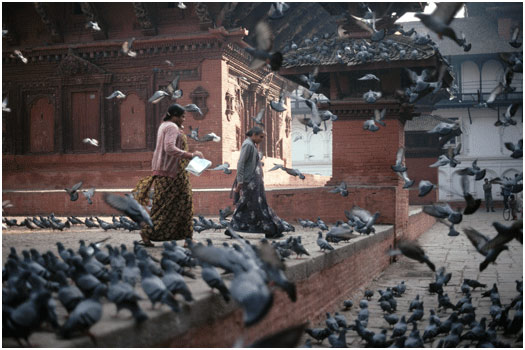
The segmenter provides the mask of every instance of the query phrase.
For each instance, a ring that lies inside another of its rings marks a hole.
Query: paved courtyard
[[[493,283],[497,283],[502,304],[508,304],[517,294],[515,280],[523,280],[523,246],[514,239],[509,245],[509,250],[502,252],[498,258],[496,266],[492,264],[480,273],[479,265],[483,258],[475,249],[463,233],[462,229],[471,226],[485,235],[491,237],[495,236],[496,232],[491,223],[497,221],[504,223],[500,209],[495,213],[490,213],[480,210],[472,216],[464,216],[463,222],[455,227],[461,234],[455,237],[448,237],[448,227],[440,223],[436,223],[431,229],[422,235],[418,241],[437,268],[444,266],[447,272],[452,272],[452,277],[448,285],[444,287],[444,292],[448,294],[454,305],[462,296],[460,287],[464,278],[475,279],[482,283],[487,284],[487,288],[482,289],[478,288],[471,293],[473,306],[476,307],[476,321],[485,316],[490,320],[489,310],[491,303],[489,298],[481,298],[481,293],[491,288]],[[369,304],[369,322],[367,328],[377,333],[383,328],[388,329],[388,337],[391,333],[390,327],[383,317],[383,313],[378,302],[379,296],[378,289],[384,290],[388,287],[392,287],[404,280],[407,287],[405,294],[400,298],[396,298],[398,304],[396,315],[400,316],[405,315],[408,320],[411,314],[408,310],[410,302],[419,294],[424,303],[425,316],[418,324],[421,336],[428,325],[429,309],[438,310],[437,294],[429,294],[428,289],[429,282],[434,282],[434,273],[425,265],[401,256],[397,262],[391,265],[376,279],[367,288],[375,292]],[[363,289],[347,297],[354,301],[354,305],[350,311],[333,310],[332,314],[337,311],[345,316],[348,322],[353,324],[359,312],[359,302],[363,297]],[[364,347],[365,344],[354,331],[348,331],[347,336],[348,347]],[[442,311],[437,314],[444,321],[452,312],[449,308],[447,312]],[[313,340],[314,347],[330,347],[327,338],[320,346]],[[513,338],[502,338],[516,347],[522,345],[515,343]],[[425,346],[437,346],[439,337],[431,344]],[[326,327],[324,323],[310,326],[321,327]],[[460,346],[471,343],[464,340]],[[407,335],[413,327],[409,325]],[[310,336],[304,336],[303,342]]]

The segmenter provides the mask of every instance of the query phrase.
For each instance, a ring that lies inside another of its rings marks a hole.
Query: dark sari
[[[280,219],[267,204],[265,193],[263,177],[263,172],[260,160],[259,153],[257,156],[257,166],[255,170],[255,175],[249,183],[243,185],[236,209],[233,215],[231,222],[233,229],[240,232],[253,233],[265,233],[267,237],[280,237],[285,229]]]

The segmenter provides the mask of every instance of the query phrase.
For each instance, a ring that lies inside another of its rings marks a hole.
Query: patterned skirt
[[[148,226],[142,227],[142,233],[152,241],[158,241],[179,240],[187,238],[192,238],[193,232],[193,210],[192,191],[187,172],[182,169],[176,179],[164,176],[151,176],[141,179],[134,190],[136,199],[141,205],[146,206],[152,201],[150,215],[154,225],[154,230]]]
[[[232,226],[236,231],[251,233],[265,233],[267,237],[280,237],[285,229],[280,219],[268,205],[266,199],[264,186],[264,182],[262,176],[262,166],[258,164],[253,178],[248,184],[244,184],[236,209],[231,220]]]

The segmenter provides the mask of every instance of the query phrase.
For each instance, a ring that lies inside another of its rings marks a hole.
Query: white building
[[[328,176],[332,176],[332,121],[326,121],[326,124],[322,124],[322,130],[316,134],[313,133],[312,128],[307,128],[299,122],[300,118],[310,117],[311,112],[304,102],[300,101],[296,98],[299,90],[296,90],[291,97],[292,111],[292,159],[293,167],[298,169],[304,173]]]
[[[480,89],[485,102],[492,90],[502,79],[505,66],[498,53],[521,52],[523,47],[516,49],[508,44],[512,28],[516,25],[522,29],[522,3],[468,3],[465,18],[456,18],[451,26],[458,34],[464,32],[468,42],[472,42],[472,48],[468,53],[448,38],[440,39],[419,22],[403,23],[405,30],[414,27],[419,34],[428,33],[439,46],[441,52],[453,66],[459,91],[457,98],[451,101],[447,99],[440,101],[432,107],[426,106],[424,114],[433,114],[448,118],[459,119],[463,134],[454,141],[463,143],[461,153],[457,158],[462,163],[455,168],[445,166],[438,169],[439,186],[443,188],[439,192],[439,201],[462,201],[458,171],[468,166],[475,160],[482,169],[487,169],[486,178],[492,178],[505,176],[510,177],[522,171],[523,165],[522,159],[512,159],[508,150],[504,146],[505,142],[516,142],[523,137],[523,111],[521,106],[514,117],[518,125],[505,127],[493,126],[499,115],[503,115],[510,103],[522,101],[522,74],[515,74],[511,86],[516,90],[512,93],[500,95],[489,108],[479,108],[477,93]],[[470,192],[477,198],[483,198],[483,180],[474,182],[472,177]],[[499,186],[493,185],[493,196],[494,200],[502,200]],[[412,123],[408,122],[407,127],[414,131]],[[433,127],[428,123],[419,123],[428,127]],[[451,189],[455,194],[443,189]],[[433,121],[434,126],[440,121]],[[518,41],[523,42],[523,36]]]

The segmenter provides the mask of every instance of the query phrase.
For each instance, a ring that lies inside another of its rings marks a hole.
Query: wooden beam
[[[35,1],[34,6],[36,11],[39,15],[42,21],[51,35],[53,42],[58,43],[63,42],[63,36],[56,22],[49,14],[46,8],[47,4],[40,3]]]

